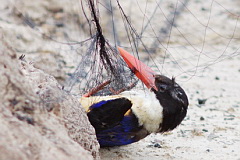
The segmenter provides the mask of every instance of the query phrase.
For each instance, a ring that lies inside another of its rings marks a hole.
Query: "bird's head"
[[[163,120],[161,124],[160,125],[159,132],[164,132],[172,130],[178,126],[182,121],[186,115],[188,106],[188,99],[186,94],[184,90],[176,83],[174,78],[171,79],[165,76],[161,75],[155,75],[155,85],[157,89],[156,91],[153,87],[151,90],[156,94],[156,96],[160,103],[163,108]]]
[[[146,87],[150,89],[150,91],[154,92],[161,105],[163,108],[163,118],[162,122],[159,127],[159,132],[164,132],[172,130],[178,126],[182,121],[186,115],[188,106],[188,99],[186,94],[182,88],[175,82],[175,78],[171,79],[163,75],[160,75],[156,74],[153,70],[143,63],[121,48],[118,48],[121,55],[127,64],[128,66],[135,74],[146,86]]]

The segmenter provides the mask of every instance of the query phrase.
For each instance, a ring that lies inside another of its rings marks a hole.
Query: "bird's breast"
[[[139,125],[143,125],[143,126],[148,132],[153,133],[157,132],[162,121],[163,115],[163,109],[160,103],[153,92],[147,91],[127,91],[120,94],[127,98],[132,102],[132,107],[131,109],[138,119],[139,123]]]

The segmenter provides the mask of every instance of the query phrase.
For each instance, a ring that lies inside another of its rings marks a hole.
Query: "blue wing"
[[[129,114],[131,115],[124,116],[122,120],[115,126],[111,128],[104,130],[101,132],[97,134],[97,138],[101,147],[112,146],[117,146],[129,144],[137,141],[142,138],[139,138],[138,136],[138,132],[143,128],[138,124],[138,120],[133,114]]]
[[[138,120],[136,116],[131,112],[131,108],[132,104],[128,99],[124,98],[118,98],[118,99],[103,101],[97,103],[90,106],[90,112],[88,112],[88,116],[91,123],[95,129],[96,131],[97,138],[101,146],[101,147],[110,146],[116,146],[129,144],[135,142],[144,137],[149,133],[143,132],[142,126],[139,126]]]

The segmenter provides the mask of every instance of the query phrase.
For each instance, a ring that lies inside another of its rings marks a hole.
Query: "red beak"
[[[153,88],[157,91],[158,90],[155,84],[155,74],[153,70],[142,62],[137,59],[132,55],[123,49],[119,47],[118,48],[118,49],[125,62],[126,62],[128,66],[134,73],[149,89]]]

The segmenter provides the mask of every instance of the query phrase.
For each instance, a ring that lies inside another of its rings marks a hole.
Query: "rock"
[[[34,68],[32,64],[22,60],[19,60],[15,52],[5,40],[1,34],[0,37],[0,90],[0,99],[1,103],[0,108],[0,159],[22,159],[26,160],[43,159],[55,160],[76,159],[100,159],[98,151],[99,149],[99,145],[96,139],[94,129],[90,124],[84,111],[76,98],[64,92],[61,87],[53,77],[38,69]]]
[[[198,99],[198,104],[200,105],[204,105],[206,103],[207,99]]]
[[[155,143],[153,146],[156,148],[162,148],[160,144],[159,143]]]
[[[162,142],[159,141],[158,143],[158,140],[151,141],[151,144],[147,145],[147,147],[152,148],[150,147],[158,148],[162,148],[161,144],[160,143]]]
[[[201,122],[202,121],[206,119],[204,117],[200,117]]]
[[[234,120],[234,118],[224,118],[224,120]]]

